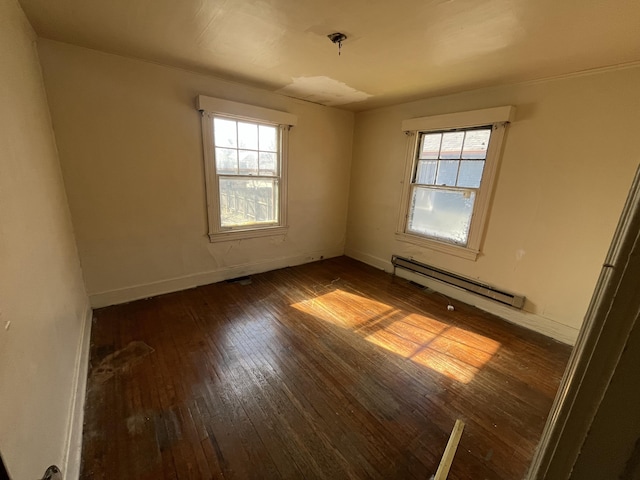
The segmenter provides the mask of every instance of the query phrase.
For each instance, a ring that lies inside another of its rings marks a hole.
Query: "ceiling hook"
[[[345,34],[338,32],[334,32],[336,33],[329,34],[328,37],[333,43],[338,45],[338,52],[340,56],[341,52],[342,42],[348,38]]]

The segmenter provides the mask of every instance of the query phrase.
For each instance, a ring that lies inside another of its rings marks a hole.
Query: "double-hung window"
[[[506,123],[511,119],[514,113],[513,107],[497,107],[499,108],[407,120],[403,123],[403,127],[410,137],[404,196],[398,231],[399,239],[422,245],[436,250],[470,259],[477,258],[486,219]]]
[[[212,242],[281,234],[286,230],[286,172],[287,148],[289,127],[295,123],[296,117],[286,113],[214,98],[200,96],[197,101],[202,117],[209,228],[209,237]]]

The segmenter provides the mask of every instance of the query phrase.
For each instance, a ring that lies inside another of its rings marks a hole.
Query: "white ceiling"
[[[640,61],[640,0],[211,0],[19,0],[37,33],[42,37],[122,55],[182,67],[320,103],[334,105],[357,111],[419,98],[482,87],[550,77],[585,70]],[[338,31],[347,34],[341,56],[326,35]]]

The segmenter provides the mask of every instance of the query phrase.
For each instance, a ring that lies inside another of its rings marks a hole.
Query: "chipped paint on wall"
[[[293,78],[293,82],[276,92],[285,95],[328,106],[333,106],[344,105],[353,103],[363,101],[374,95],[359,91],[341,82],[326,76],[304,76]]]

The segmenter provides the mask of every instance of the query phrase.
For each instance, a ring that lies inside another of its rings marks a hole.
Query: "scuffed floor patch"
[[[132,341],[125,347],[106,356],[91,372],[90,377],[93,382],[104,382],[113,377],[116,372],[123,372],[142,361],[143,358],[155,350],[143,341]]]

